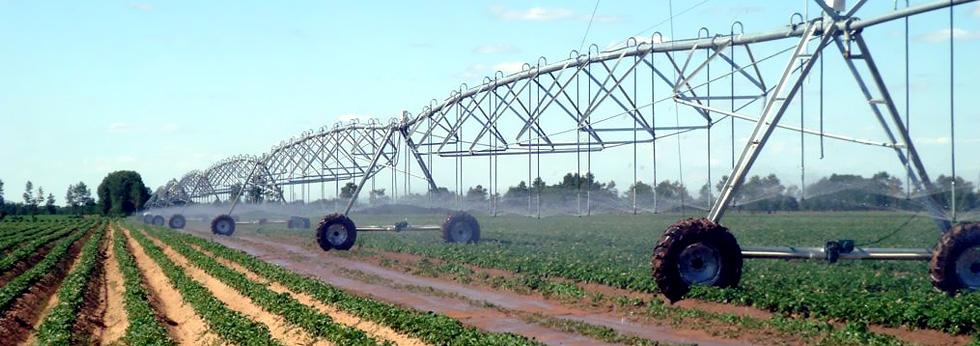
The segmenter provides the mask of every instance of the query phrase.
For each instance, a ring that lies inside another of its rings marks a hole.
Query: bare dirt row
[[[755,308],[687,299],[676,305],[667,304],[656,314],[651,314],[647,305],[632,306],[615,301],[619,300],[650,301],[650,295],[596,284],[572,283],[586,291],[600,293],[604,298],[601,302],[591,301],[591,297],[575,299],[545,295],[499,284],[500,279],[513,279],[517,274],[506,271],[466,266],[484,280],[461,280],[453,273],[434,274],[420,269],[426,265],[431,267],[441,264],[438,259],[381,251],[375,249],[346,252],[323,252],[304,242],[305,238],[260,235],[245,233],[229,237],[216,237],[200,230],[191,230],[197,235],[249,253],[294,271],[316,277],[333,285],[374,298],[425,310],[436,311],[485,330],[515,333],[535,337],[542,342],[560,344],[596,344],[595,333],[582,332],[593,327],[607,328],[621,335],[613,339],[620,343],[640,343],[637,339],[679,343],[718,344],[800,344],[818,342],[822,336],[809,335],[782,328],[771,313]],[[870,326],[875,333],[892,336],[903,342],[926,345],[966,345],[972,340],[967,336],[946,334],[936,331]]]
[[[325,252],[292,243],[243,234],[232,237],[216,237],[199,230],[191,230],[194,234],[246,252],[299,273],[310,275],[337,287],[372,298],[411,307],[420,310],[441,313],[484,330],[525,335],[547,344],[580,345],[609,344],[605,341],[580,331],[584,328],[598,327],[621,334],[621,340],[640,340],[711,345],[751,344],[757,342],[749,338],[735,339],[712,335],[702,330],[677,328],[655,324],[613,311],[584,310],[578,306],[504,291],[494,288],[459,283],[451,280],[414,275],[348,254]]]

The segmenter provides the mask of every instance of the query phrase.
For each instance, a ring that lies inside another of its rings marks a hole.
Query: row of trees
[[[46,193],[42,187],[38,186],[35,191],[33,182],[27,180],[22,197],[24,202],[11,202],[4,199],[4,183],[0,179],[0,218],[4,215],[71,214],[87,214],[128,215],[140,209],[145,202],[149,199],[150,191],[143,183],[140,175],[132,171],[117,171],[106,176],[98,187],[97,192],[99,198],[98,203],[92,196],[92,192],[84,182],[69,185],[66,192],[63,206],[56,205],[56,197],[51,193]]]
[[[591,174],[568,173],[559,182],[548,184],[538,177],[529,185],[523,181],[508,188],[502,195],[498,193],[491,195],[486,187],[477,184],[459,195],[442,187],[428,196],[413,194],[400,198],[402,202],[418,199],[432,200],[438,203],[457,201],[468,203],[484,203],[493,198],[502,206],[519,207],[533,203],[540,202],[551,207],[571,206],[588,196],[594,206],[631,206],[634,198],[640,208],[649,209],[656,205],[657,210],[668,210],[686,208],[707,208],[718,197],[728,177],[722,176],[714,186],[702,185],[695,197],[682,182],[667,180],[652,185],[639,181],[620,194],[615,182],[601,183]],[[741,186],[732,203],[737,209],[751,211],[834,210],[919,209],[925,192],[917,189],[906,190],[902,179],[881,171],[867,178],[851,174],[834,174],[824,177],[802,189],[794,185],[785,186],[775,174],[749,177]],[[977,209],[980,205],[980,192],[973,184],[959,177],[940,176],[933,182],[938,190],[932,198],[945,208],[952,207],[950,188],[956,185],[956,205],[959,210]],[[390,203],[384,189],[368,191],[368,203],[372,205]],[[340,191],[340,200],[349,200],[357,186],[353,183],[347,183]]]

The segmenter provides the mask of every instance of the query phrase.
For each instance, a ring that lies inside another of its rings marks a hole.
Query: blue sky
[[[581,45],[595,1],[415,1],[411,2],[325,1],[186,1],[152,2],[100,1],[0,1],[0,144],[0,179],[4,180],[7,199],[17,200],[28,178],[62,200],[67,185],[82,180],[94,188],[108,171],[136,169],[153,188],[192,169],[202,169],[222,158],[241,153],[258,154],[291,135],[355,116],[389,118],[404,109],[415,111],[465,82],[474,85],[497,69],[508,70],[544,56],[556,61]],[[914,127],[934,175],[948,172],[947,42],[940,40],[946,27],[946,11],[913,18],[913,117],[922,125]],[[980,6],[969,4],[956,8],[957,110],[960,174],[973,182],[980,176],[980,160],[976,159],[980,113],[977,98],[979,69],[967,60],[980,54]],[[699,5],[674,19],[674,37],[693,37],[700,26],[726,33],[733,19],[744,21],[747,32],[765,31],[786,25],[792,12],[803,11],[802,1],[712,1],[676,1],[674,13]],[[634,35],[650,35],[654,29],[669,34],[667,1],[601,1],[586,42],[606,47]],[[874,46],[892,59],[881,59],[890,84],[902,89],[900,23],[890,23],[867,33]],[[827,171],[869,173],[879,169],[876,159],[892,164],[894,156],[839,149],[838,161],[808,173],[816,177]],[[798,159],[771,157],[758,173],[774,172],[793,180]],[[624,190],[633,171],[625,166],[596,172],[603,179],[616,179]],[[705,160],[691,158],[686,164],[688,180],[704,180]],[[791,133],[773,143],[774,154],[794,151]],[[871,15],[888,11],[892,1],[875,1],[864,10]],[[541,174],[550,181],[568,169],[561,167]],[[850,119],[828,119],[828,126],[848,127]],[[524,178],[517,174],[499,179],[507,184]],[[729,165],[727,159],[712,163],[719,171]],[[481,183],[475,176],[466,185]]]

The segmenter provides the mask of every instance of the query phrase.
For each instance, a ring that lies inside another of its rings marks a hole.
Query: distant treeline
[[[35,189],[32,181],[27,181],[21,198],[23,202],[4,199],[4,183],[0,179],[0,218],[6,215],[39,215],[76,214],[128,215],[140,209],[150,196],[150,190],[144,186],[140,175],[133,171],[116,171],[107,175],[99,185],[96,192],[98,200],[94,199],[90,190],[84,182],[69,185],[65,194],[64,205],[56,205],[56,198],[53,193],[45,193],[44,189],[40,186]]]
[[[538,177],[529,185],[524,181],[492,194],[484,185],[476,185],[458,193],[442,187],[428,195],[414,194],[397,196],[397,203],[421,205],[449,205],[456,203],[475,208],[488,203],[492,197],[499,207],[514,209],[536,207],[539,203],[546,208],[572,210],[583,208],[588,198],[589,208],[596,211],[609,210],[622,210],[632,208],[634,198],[639,209],[662,211],[708,208],[718,196],[728,176],[721,177],[714,186],[702,185],[695,197],[685,185],[677,181],[665,180],[652,185],[639,181],[621,192],[614,181],[599,183],[593,174],[568,173],[559,181],[550,185]],[[916,210],[924,208],[921,201],[926,192],[916,189],[909,191],[904,188],[904,178],[881,172],[868,177],[850,174],[834,174],[824,177],[802,189],[794,185],[785,186],[776,175],[749,177],[739,189],[732,204],[738,210],[767,212],[804,210],[821,211],[866,210]],[[957,210],[971,210],[979,207],[977,187],[958,176],[955,180]],[[953,179],[943,174],[932,181],[937,190],[934,200],[944,208],[949,209]],[[365,190],[359,200],[362,204],[377,205],[390,203],[392,199],[385,189]],[[339,198],[310,201],[309,204],[321,204],[346,203],[357,187],[353,182],[341,187]],[[263,200],[248,194],[242,200],[246,203],[257,203]],[[300,199],[293,204],[308,204]]]

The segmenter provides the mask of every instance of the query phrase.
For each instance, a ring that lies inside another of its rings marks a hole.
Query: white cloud
[[[524,10],[519,10],[509,9],[496,5],[490,7],[490,13],[499,19],[517,21],[550,21],[571,18],[574,14],[573,10],[562,8],[556,8],[534,7]]]
[[[115,122],[109,124],[105,130],[109,133],[120,134],[124,134],[133,132],[134,128],[131,124],[120,122]]]
[[[460,78],[470,80],[481,79],[484,77],[493,77],[497,71],[503,72],[504,75],[509,75],[521,71],[524,63],[520,62],[501,62],[503,63],[491,64],[474,64],[467,67],[468,68],[457,76]]]
[[[147,3],[131,3],[129,6],[130,8],[144,12],[151,12],[151,11],[155,10],[155,6],[151,4]]]
[[[479,46],[474,48],[473,52],[479,54],[496,54],[517,53],[521,50],[512,45],[504,43],[500,44],[487,44]]]
[[[165,123],[159,126],[159,130],[163,133],[174,133],[180,131],[180,127],[179,124],[173,123]]]
[[[493,65],[493,72],[500,71],[504,73],[508,75],[513,73],[520,72],[524,63],[516,62],[507,62],[503,63],[500,63]]]
[[[919,36],[919,40],[931,43],[937,43],[948,42],[950,35],[950,31],[948,28],[935,31]],[[952,28],[952,37],[957,40],[973,40],[980,39],[980,33],[974,32],[959,28]]]

